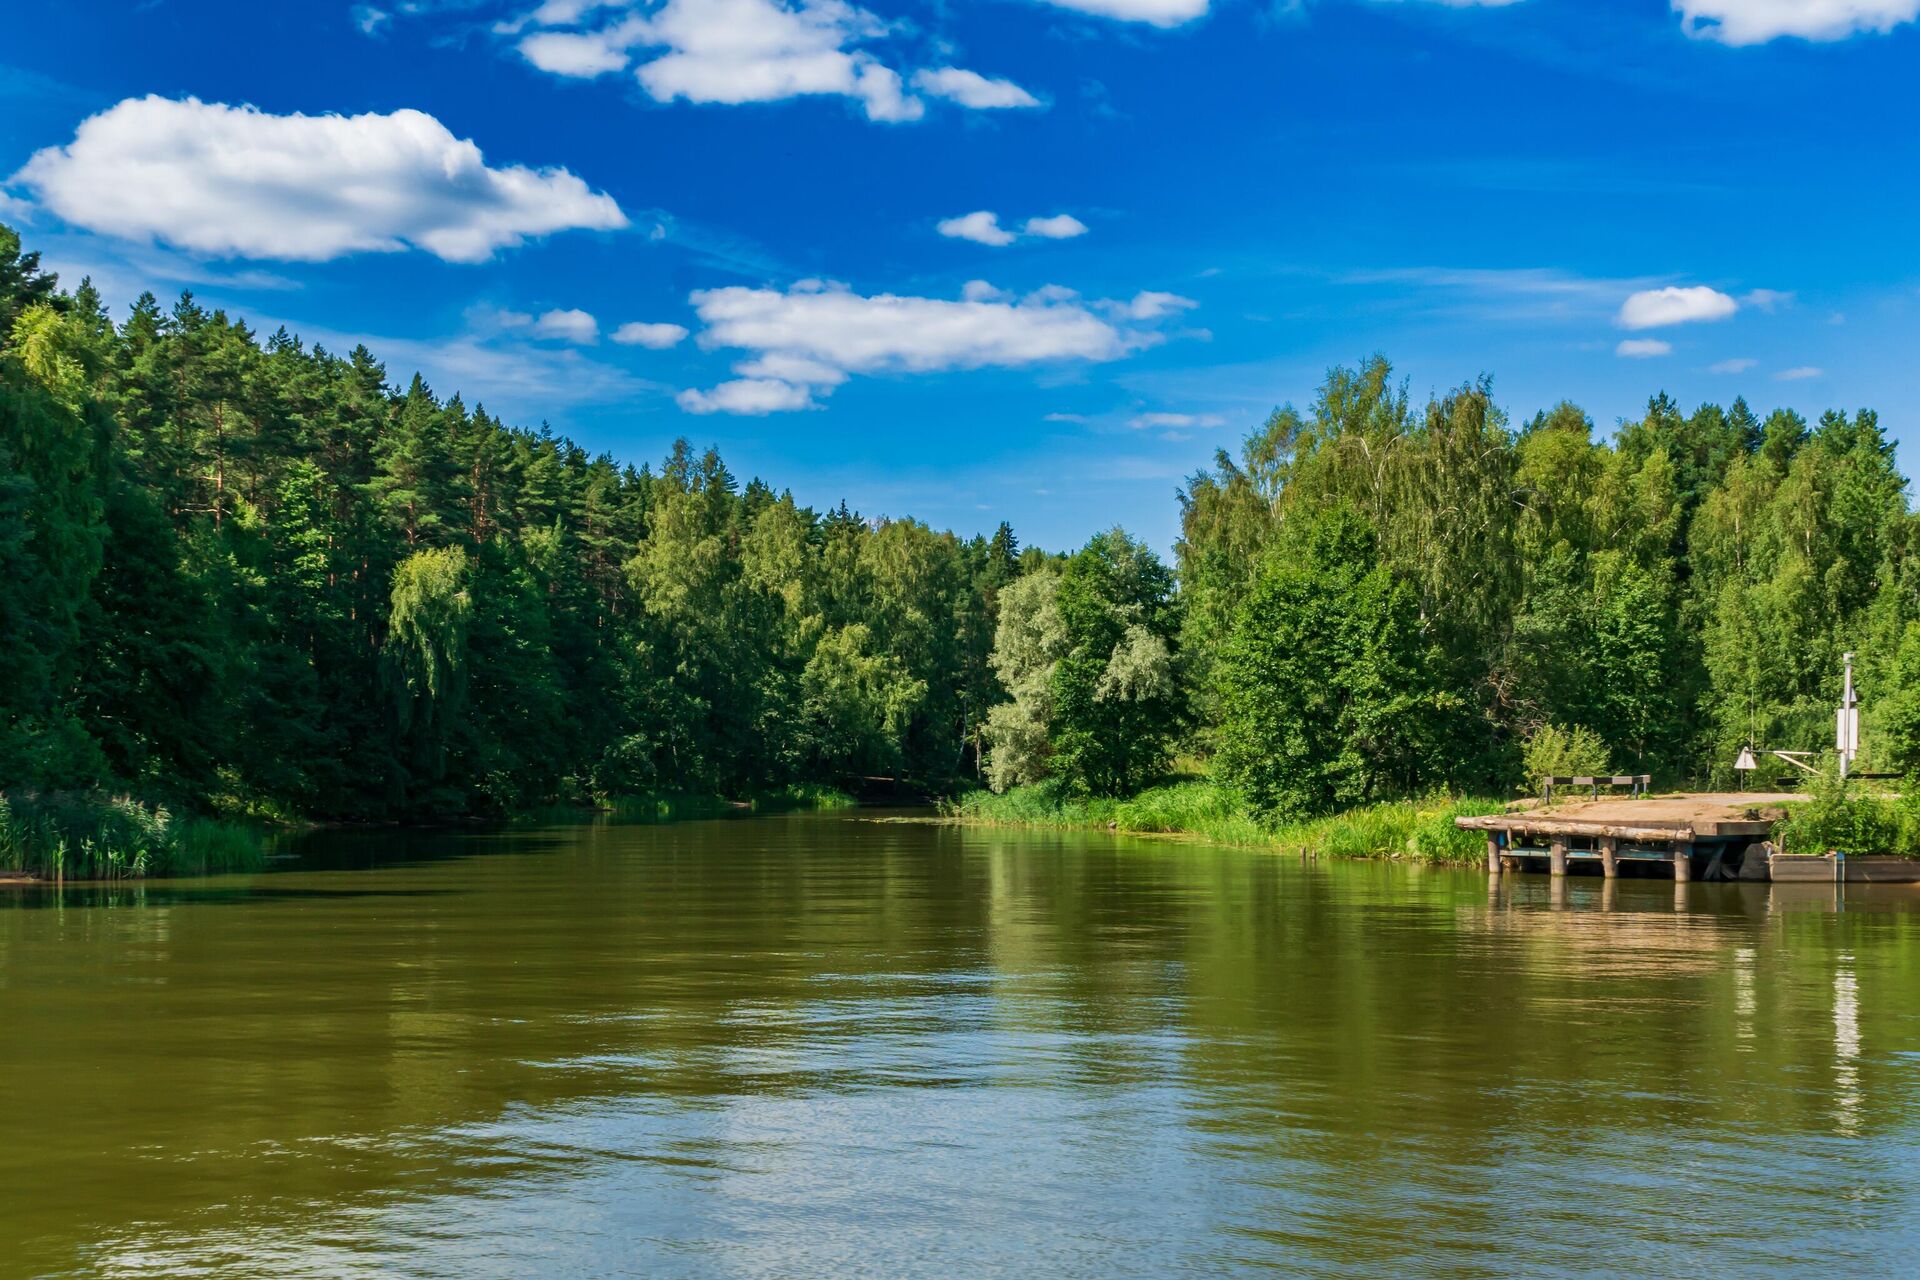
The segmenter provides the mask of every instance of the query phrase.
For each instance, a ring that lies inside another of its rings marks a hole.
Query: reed
[[[265,860],[265,840],[252,826],[206,818],[176,816],[163,805],[150,805],[120,794],[14,792],[0,797],[0,869],[56,880],[95,880],[197,874],[258,868]]]
[[[1485,840],[1454,828],[1453,818],[1501,811],[1500,800],[1442,795],[1380,803],[1300,822],[1270,824],[1251,814],[1231,790],[1203,780],[1156,787],[1124,800],[1077,797],[1052,781],[1013,789],[1005,793],[972,792],[946,804],[944,812],[957,821],[986,825],[1072,829],[1105,829],[1146,834],[1187,834],[1222,843],[1341,858],[1395,858],[1441,864],[1472,863]]]

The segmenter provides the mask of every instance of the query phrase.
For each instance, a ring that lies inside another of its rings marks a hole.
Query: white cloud
[[[1616,348],[1616,355],[1627,358],[1650,358],[1670,355],[1673,349],[1670,343],[1659,339],[1628,339],[1620,342]]]
[[[38,151],[12,179],[62,220],[88,230],[215,255],[321,262],[356,252],[392,252],[415,246],[450,262],[480,262],[529,238],[574,228],[613,229],[628,225],[616,202],[564,169],[491,168],[474,142],[457,138],[432,116],[412,110],[350,116],[267,115],[254,107],[150,97],[126,100],[82,122],[71,143]]]
[[[651,349],[665,349],[675,346],[689,334],[684,326],[668,323],[626,322],[617,327],[611,336],[613,343],[624,345],[635,345]]]
[[[387,12],[371,5],[361,4],[353,7],[350,11],[351,19],[358,30],[364,35],[371,37],[378,35],[391,20],[391,15]]]
[[[725,413],[746,416],[763,416],[771,413],[817,408],[810,388],[773,379],[739,379],[721,383],[710,391],[691,389],[681,391],[675,399],[683,410],[696,414]]]
[[[1816,379],[1824,376],[1825,371],[1821,368],[1809,366],[1802,366],[1785,370],[1775,375],[1776,379],[1782,381],[1795,381]]]
[[[516,47],[533,66],[552,74],[577,78],[592,78],[626,69],[630,61],[629,48],[634,41],[635,25],[631,22],[598,31],[540,31],[524,36]]]
[[[1043,421],[1052,423],[1075,424],[1085,424],[1088,420],[1084,414],[1065,412],[1050,412],[1043,416]]]
[[[1083,222],[1069,214],[1060,214],[1047,217],[1029,218],[1023,228],[1023,234],[1050,239],[1066,239],[1086,234],[1089,229]]]
[[[1746,372],[1756,367],[1758,363],[1756,359],[1742,357],[1723,360],[1709,366],[1708,372],[1719,375],[1732,375]]]
[[[1761,44],[1781,37],[1796,37],[1812,41],[1834,41],[1861,33],[1885,33],[1920,16],[1920,0],[1672,0],[1673,9],[1682,15],[1683,29],[1691,36],[1738,46]]]
[[[667,52],[639,66],[638,81],[656,100],[729,103],[764,102],[805,95],[841,95],[861,101],[869,118],[880,121],[916,120],[925,110],[918,100],[903,95],[900,75],[867,52],[847,47],[886,33],[886,24],[872,14],[837,0],[803,0],[793,9],[775,0],[670,0],[640,26],[645,44],[664,46]]]
[[[1738,303],[1730,296],[1705,286],[1669,287],[1644,290],[1631,294],[1622,305],[1615,321],[1621,327],[1635,330],[1670,326],[1685,323],[1722,320],[1732,316],[1738,309]]]
[[[1068,214],[1028,218],[1018,233],[1000,224],[998,213],[981,210],[961,216],[945,219],[937,224],[937,229],[942,236],[964,239],[995,247],[1004,247],[1020,236],[1056,240],[1076,237],[1087,233],[1088,227],[1078,219]]]
[[[1045,0],[1046,3],[1092,15],[1145,23],[1162,28],[1174,27],[1203,16],[1207,12],[1209,0]]]
[[[597,344],[599,333],[597,319],[581,309],[556,309],[545,312],[533,323],[532,332],[536,337],[557,339],[581,345]]]
[[[1155,320],[1199,305],[1196,301],[1179,295],[1165,292],[1142,291],[1124,306],[1124,313],[1128,318],[1139,321]]]
[[[1740,302],[1744,305],[1753,307],[1769,314],[1794,303],[1796,296],[1793,292],[1760,288],[1756,288],[1742,295]]]
[[[998,247],[1012,243],[1016,237],[1014,233],[1000,226],[997,213],[983,210],[943,220],[936,225],[941,236],[970,240],[981,244]]]
[[[838,96],[858,101],[870,120],[898,123],[922,118],[926,103],[906,90],[902,73],[864,46],[896,34],[897,26],[844,0],[667,0],[643,14],[631,0],[604,4],[550,3],[518,19],[494,25],[497,33],[517,37],[516,48],[534,67],[563,77],[590,78],[631,69],[642,87],[655,101],[733,104],[774,102],[802,96]],[[1015,82],[945,65],[915,72],[911,81],[920,92],[976,109],[1040,107],[1040,101]],[[597,27],[590,23],[602,10],[610,11]]]
[[[1212,428],[1218,427],[1225,424],[1224,416],[1214,414],[1196,414],[1172,412],[1149,412],[1136,415],[1127,424],[1134,430]]]
[[[1009,109],[1032,108],[1040,106],[1039,100],[1022,87],[1007,79],[986,77],[973,71],[952,66],[933,69],[924,69],[915,73],[912,80],[914,87],[925,93],[950,100],[972,109]]]
[[[738,286],[696,292],[690,297],[705,327],[699,343],[707,349],[732,348],[754,353],[734,367],[740,378],[711,390],[683,392],[680,403],[693,412],[769,412],[812,405],[814,397],[856,374],[926,373],[994,367],[1008,368],[1063,361],[1103,362],[1118,359],[1162,340],[1158,333],[1125,325],[1110,316],[1130,313],[1130,303],[1087,303],[1071,291],[1052,285],[1017,299],[974,281],[958,300],[886,294],[860,295],[844,286],[809,279],[784,290]]]

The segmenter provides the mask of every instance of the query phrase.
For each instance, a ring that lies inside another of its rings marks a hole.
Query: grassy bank
[[[1499,811],[1499,800],[1441,796],[1377,804],[1306,822],[1267,825],[1246,811],[1231,792],[1208,781],[1193,781],[1155,788],[1122,800],[1076,797],[1049,783],[1017,788],[1000,795],[982,791],[968,794],[946,807],[950,815],[963,822],[1036,828],[1105,829],[1147,834],[1188,834],[1223,843],[1347,858],[1390,857],[1437,863],[1470,863],[1484,848],[1484,836],[1458,831],[1453,818]]]
[[[128,797],[88,793],[45,794],[18,792],[0,797],[0,870],[44,879],[87,880],[202,874],[258,868],[265,860],[265,839],[254,826],[215,819],[176,816],[163,806],[144,804]]]
[[[659,823],[737,815],[743,813],[765,814],[801,811],[826,811],[856,807],[857,799],[844,791],[819,783],[800,783],[730,798],[704,793],[656,792],[609,797],[586,804],[545,806],[515,815],[515,823],[537,824],[577,820],[584,816],[601,817],[620,822]]]

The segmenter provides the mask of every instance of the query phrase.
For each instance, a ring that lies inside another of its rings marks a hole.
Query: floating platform
[[[1680,795],[1603,798],[1546,806],[1534,804],[1503,814],[1455,819],[1459,828],[1487,833],[1489,874],[1533,865],[1563,876],[1576,863],[1598,863],[1604,876],[1617,876],[1623,866],[1649,864],[1669,869],[1675,881],[1690,881],[1697,869],[1708,878],[1766,879],[1765,869],[1747,864],[1747,849],[1769,838],[1773,825],[1785,815],[1784,804],[1801,797],[1780,793],[1693,793]]]

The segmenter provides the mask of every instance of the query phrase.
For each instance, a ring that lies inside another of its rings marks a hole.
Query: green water
[[[1832,888],[1546,880],[1376,865],[1327,865],[1192,845],[879,823],[859,814],[320,842],[316,860],[257,876],[129,888],[0,893],[0,1275],[907,1277],[1851,1275],[1913,1275],[1920,1237],[1920,890]]]

